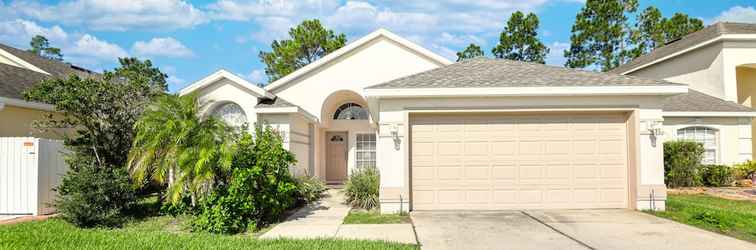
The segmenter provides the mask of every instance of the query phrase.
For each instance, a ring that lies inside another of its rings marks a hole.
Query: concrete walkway
[[[355,224],[343,225],[342,222],[349,212],[351,208],[347,205],[343,203],[345,199],[340,189],[329,189],[325,197],[319,201],[302,208],[289,217],[283,222],[277,225],[269,231],[259,237],[265,239],[288,238],[301,239],[324,238],[379,240],[411,244],[417,244],[414,231],[411,224]]]

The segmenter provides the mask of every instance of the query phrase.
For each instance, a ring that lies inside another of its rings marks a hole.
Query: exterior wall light
[[[389,131],[394,142],[395,150],[399,150],[401,141],[399,137],[398,127],[396,124],[392,124]]]

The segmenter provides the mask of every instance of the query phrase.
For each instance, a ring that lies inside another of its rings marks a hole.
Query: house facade
[[[297,156],[294,173],[318,176],[329,183],[343,183],[354,168],[375,165],[380,171],[380,209],[385,212],[404,210],[457,210],[599,208],[664,209],[665,194],[662,142],[668,139],[666,109],[673,107],[680,112],[688,112],[696,108],[718,107],[720,112],[735,112],[743,115],[733,127],[750,129],[750,108],[695,91],[689,91],[687,85],[666,80],[577,70],[538,64],[480,58],[454,63],[382,28],[264,87],[258,87],[227,71],[220,70],[182,89],[179,94],[197,94],[206,115],[215,115],[232,124],[265,123],[278,130],[284,139],[284,146]],[[682,119],[670,126],[687,126],[689,121]]]
[[[93,75],[90,71],[63,62],[47,59],[30,52],[14,48],[0,43],[0,137],[33,137],[55,139],[59,139],[63,137],[62,131],[40,131],[32,126],[35,121],[46,119],[47,115],[54,112],[54,106],[43,103],[24,101],[23,92],[40,82],[47,79],[56,78],[68,78],[71,74],[86,77]]]
[[[680,102],[671,101],[669,107],[664,109],[665,139],[669,140],[680,139],[693,139],[704,144],[705,150],[704,162],[711,164],[723,164],[730,165],[751,159],[756,143],[752,138],[754,132],[752,107],[754,107],[753,99],[756,95],[756,24],[720,22],[688,35],[679,40],[659,48],[611,71],[615,73],[641,77],[659,79],[688,84],[692,94],[697,96],[689,99],[701,102],[689,104],[683,110]],[[701,99],[713,99],[711,97],[727,101],[718,105]]]

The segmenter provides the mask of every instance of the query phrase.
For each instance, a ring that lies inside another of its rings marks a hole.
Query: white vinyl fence
[[[62,141],[28,137],[0,137],[0,215],[17,214],[37,215],[54,213],[55,209],[49,205],[56,199],[56,193],[52,189],[58,186],[63,175],[68,169],[63,159],[63,146]]]

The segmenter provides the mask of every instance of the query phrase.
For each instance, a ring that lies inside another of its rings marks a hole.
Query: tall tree
[[[346,36],[343,34],[336,35],[333,30],[329,30],[322,26],[318,19],[304,21],[295,27],[289,30],[290,39],[280,40],[282,41],[274,40],[271,45],[272,51],[268,52],[261,51],[258,56],[266,66],[265,72],[271,82],[283,77],[292,72],[344,46],[346,42]]]
[[[51,47],[48,39],[40,35],[36,35],[31,39],[30,43],[31,49],[27,50],[29,51],[43,57],[54,60],[62,61],[63,56],[59,48]]]
[[[482,56],[484,56],[484,52],[483,51],[479,46],[473,43],[469,44],[464,50],[456,53],[457,57],[458,57],[456,61],[459,62],[464,60]]]
[[[572,27],[571,44],[570,48],[563,53],[567,59],[565,66],[572,68],[582,68],[594,66],[606,71],[618,66],[623,60],[626,38],[628,31],[626,25],[628,18],[625,13],[633,13],[637,10],[638,4],[637,0],[587,0],[584,7],[580,10]]]
[[[526,15],[520,11],[516,11],[510,17],[504,30],[501,34],[499,44],[492,49],[492,52],[496,58],[503,58],[513,60],[542,63],[545,63],[545,57],[549,52],[549,48],[542,43],[537,36],[537,30],[539,26],[539,19],[535,14],[531,13]]]
[[[660,10],[656,7],[650,6],[638,15],[636,24],[629,38],[631,44],[635,46],[632,50],[629,50],[627,54],[630,59],[634,58],[649,52],[654,49],[679,39],[688,34],[699,30],[703,28],[703,21],[697,18],[690,17],[686,14],[680,13],[676,13],[670,18],[663,17]]]
[[[36,85],[25,93],[27,100],[52,104],[63,116],[55,116],[51,115],[36,125],[42,128],[67,128],[76,129],[77,133],[66,139],[66,145],[78,154],[89,156],[96,161],[97,165],[105,167],[109,166],[124,167],[134,134],[134,124],[141,115],[146,105],[155,97],[161,95],[167,90],[166,75],[153,66],[149,60],[143,61],[133,58],[120,58],[121,66],[113,71],[107,71],[102,76],[80,77],[72,74],[69,78],[48,80]]]

